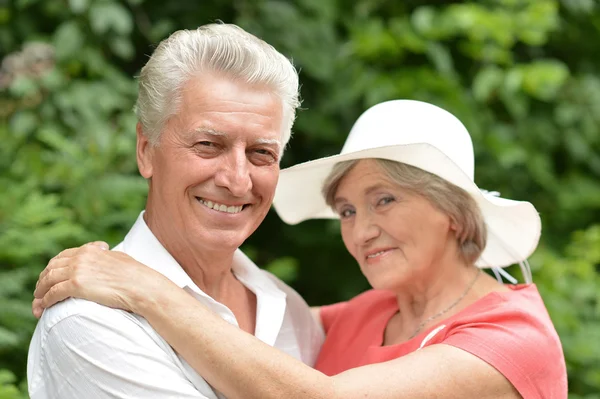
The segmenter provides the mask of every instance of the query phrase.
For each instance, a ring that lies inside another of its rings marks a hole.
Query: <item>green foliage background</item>
[[[600,41],[600,6],[596,0],[484,0],[480,1],[284,0],[229,1],[93,0],[0,0],[0,51],[3,61],[0,77],[0,367],[0,399],[27,398],[24,382],[27,348],[35,323],[30,313],[33,285],[47,261],[62,249],[100,238],[116,245],[144,206],[146,185],[137,173],[134,154],[136,121],[131,109],[136,95],[135,76],[157,43],[175,29],[192,28],[218,19],[239,24],[293,58],[301,73],[303,104],[283,166],[338,152],[353,121],[366,107],[386,99],[409,98],[430,101],[455,113],[468,127],[475,143],[478,185],[510,197],[532,201],[540,211],[544,228],[541,245],[531,260],[534,276],[564,345],[569,374],[571,398],[600,398]],[[297,226],[286,226],[272,213],[243,247],[254,259],[293,285],[312,305],[344,300],[367,288],[367,283],[342,245],[336,221],[310,221]]]

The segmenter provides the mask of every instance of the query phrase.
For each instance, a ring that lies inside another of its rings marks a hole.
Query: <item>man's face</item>
[[[205,75],[200,78],[193,78],[184,85],[179,112],[166,123],[157,146],[150,145],[138,126],[138,164],[142,175],[151,181],[145,220],[164,246],[172,253],[183,247],[212,250],[235,250],[254,232],[266,215],[272,202],[279,174],[279,160],[282,125],[282,101],[266,87],[249,85],[215,74]]]

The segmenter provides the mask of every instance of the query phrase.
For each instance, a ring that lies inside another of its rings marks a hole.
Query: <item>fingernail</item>
[[[95,246],[99,248],[100,249],[105,250],[109,249],[109,245],[105,242],[99,241],[94,242],[88,243]]]

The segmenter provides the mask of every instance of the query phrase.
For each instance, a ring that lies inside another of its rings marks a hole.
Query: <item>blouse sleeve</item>
[[[320,307],[320,315],[323,327],[326,334],[331,326],[340,315],[342,314],[348,303],[346,302],[341,302],[333,304]]]
[[[561,344],[547,314],[535,314],[514,306],[509,306],[481,313],[469,319],[463,320],[448,327],[446,335],[439,343],[451,345],[466,351],[478,357],[494,367],[508,379],[524,398],[567,398],[567,385],[565,365]]]

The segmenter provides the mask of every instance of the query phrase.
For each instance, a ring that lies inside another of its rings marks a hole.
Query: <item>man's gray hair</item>
[[[457,226],[456,236],[459,246],[460,255],[468,263],[473,264],[478,259],[485,248],[487,239],[487,230],[484,218],[480,209],[474,198],[465,190],[445,180],[438,176],[413,166],[394,161],[382,159],[375,159],[378,165],[387,176],[400,187],[410,191],[425,198],[435,207],[450,217]],[[342,179],[360,160],[351,160],[336,164],[324,183],[322,189],[322,193],[328,205],[333,208],[336,192]]]
[[[296,110],[299,106],[299,83],[297,71],[289,60],[272,46],[235,25],[218,23],[201,26],[195,30],[181,30],[175,32],[159,44],[142,70],[139,79],[139,91],[136,107],[136,114],[150,143],[157,145],[162,129],[170,117],[176,114],[181,101],[181,90],[186,82],[204,72],[212,72],[221,73],[249,84],[256,84],[268,86],[281,100],[283,107],[282,152],[290,138]]]

